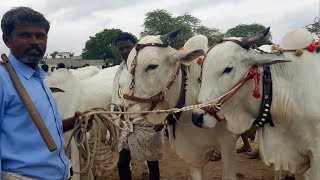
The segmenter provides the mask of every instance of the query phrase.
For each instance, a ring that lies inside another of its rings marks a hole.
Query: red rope
[[[253,79],[254,79],[255,87],[254,91],[253,92],[253,97],[255,98],[259,98],[261,97],[260,88],[260,75],[261,75],[259,71],[259,69],[257,65],[253,65],[255,66],[251,67],[249,74],[250,78]]]

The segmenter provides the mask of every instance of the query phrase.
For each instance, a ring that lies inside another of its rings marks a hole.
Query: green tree
[[[163,9],[157,9],[159,10],[150,11],[146,13],[146,17],[143,24],[143,30],[141,33],[142,37],[145,34],[165,34],[173,30],[179,28],[183,28],[178,38],[175,42],[174,47],[177,49],[183,46],[186,41],[191,37],[197,34],[202,34],[208,36],[214,36],[212,35],[222,36],[221,32],[217,29],[207,27],[201,24],[201,21],[195,17],[191,15],[186,13],[182,15],[174,17],[172,14]]]
[[[214,28],[209,28],[205,26],[199,26],[196,30],[196,34],[200,34],[205,35],[208,37],[209,42],[209,46],[211,46],[213,44],[214,40],[214,38],[222,38],[223,36],[223,35],[218,29]]]
[[[253,35],[262,31],[266,28],[266,27],[262,25],[257,23],[252,23],[254,24],[241,24],[228,30],[226,33],[232,37],[246,37],[252,35]],[[257,43],[258,47],[259,46],[263,44],[272,44],[272,37],[270,33],[269,34],[269,35],[260,42]]]
[[[55,59],[57,54],[58,54],[58,51],[55,51],[49,55],[54,59]]]
[[[319,37],[320,35],[320,18],[318,17],[317,16],[314,20],[314,22],[306,26],[306,27],[309,31],[318,35]]]
[[[88,41],[85,44],[85,48],[83,49],[82,56],[85,59],[102,59],[118,64],[121,62],[120,59],[119,54],[116,47],[115,47],[114,43],[117,37],[122,31],[119,29],[104,29],[104,30],[100,32],[95,34],[95,36],[90,36]]]

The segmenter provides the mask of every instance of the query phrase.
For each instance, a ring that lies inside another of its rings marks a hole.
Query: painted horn
[[[255,35],[250,36],[243,39],[241,44],[242,48],[247,49],[249,49],[251,46],[252,45],[259,41],[260,40],[268,35],[270,30],[270,27],[269,27],[265,29],[261,32]]]
[[[180,32],[181,32],[182,28],[177,28],[179,29],[176,29],[164,35],[161,35],[160,38],[164,45],[165,44],[170,45],[171,42],[177,37]]]

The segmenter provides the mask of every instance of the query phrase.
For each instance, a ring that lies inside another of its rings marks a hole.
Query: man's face
[[[32,64],[34,65],[39,63],[43,57],[46,50],[47,42],[47,34],[44,28],[39,27],[39,26],[27,24],[28,25],[24,25],[16,26],[15,28],[9,36],[4,36],[3,38],[6,45],[10,50],[11,52],[16,58],[24,63],[28,64]]]
[[[120,53],[120,54],[124,60],[127,60],[128,57],[130,52],[134,46],[134,45],[131,41],[127,40],[128,41],[120,41],[117,43],[117,47]]]

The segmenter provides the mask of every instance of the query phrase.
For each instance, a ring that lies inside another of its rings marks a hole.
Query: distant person
[[[54,71],[56,67],[54,66],[52,67],[51,68],[51,72],[55,72]]]
[[[137,41],[136,40],[134,36],[129,33],[125,32],[119,34],[117,38],[115,43],[117,48],[118,48],[120,55],[124,62],[125,61],[126,61],[129,55],[129,54],[133,48]]]
[[[49,67],[47,64],[43,64],[42,66],[41,64],[41,68],[47,73],[48,73]]]
[[[46,64],[42,64],[41,67],[41,69],[43,69],[44,73],[45,71],[47,76],[51,75],[51,72],[49,70],[49,66]]]
[[[64,63],[58,63],[56,68],[57,70],[61,68],[66,68]]]

